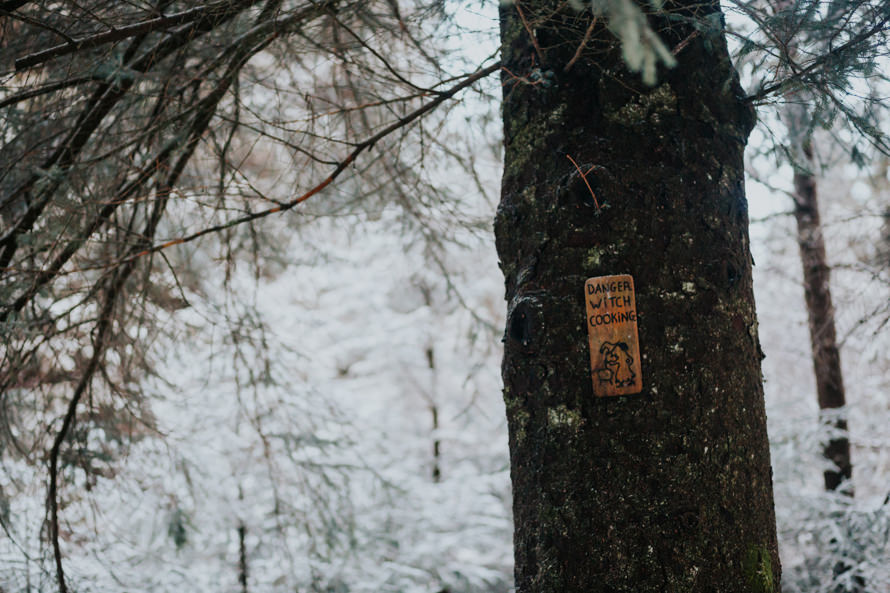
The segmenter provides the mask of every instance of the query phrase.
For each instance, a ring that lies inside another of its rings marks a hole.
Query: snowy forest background
[[[62,537],[68,577],[75,591],[278,591],[463,593],[511,591],[512,569],[509,463],[499,371],[504,287],[493,247],[491,225],[500,183],[500,130],[496,76],[427,125],[440,146],[407,150],[416,203],[411,211],[403,198],[363,200],[373,180],[356,175],[290,213],[165,251],[168,264],[153,282],[165,307],[142,311],[154,321],[139,327],[128,352],[111,353],[123,362],[139,359],[117,377],[130,398],[90,395],[99,420],[78,441],[83,445],[63,475]],[[868,591],[890,591],[890,331],[889,161],[862,140],[830,128],[816,135],[817,172],[847,392],[855,497],[823,492],[821,445],[828,433],[819,419],[791,202],[792,166],[772,146],[782,122],[764,112],[750,142],[748,189],[755,282],[785,591],[854,591],[859,577]],[[0,592],[53,591],[56,578],[46,538],[46,468],[4,442],[0,480]],[[448,48],[454,63],[475,63],[498,49],[495,3],[448,4],[460,33]],[[288,195],[292,162],[274,146],[242,146],[243,168],[267,195]],[[54,422],[25,386],[3,395],[16,403],[16,425],[43,435]],[[186,197],[199,204],[214,188],[201,174],[203,155],[198,154],[184,183]],[[72,369],[77,366],[76,348],[59,355]],[[750,89],[758,72],[742,67],[743,83]],[[860,163],[850,164],[850,145],[856,146]],[[263,105],[262,87],[251,101]]]

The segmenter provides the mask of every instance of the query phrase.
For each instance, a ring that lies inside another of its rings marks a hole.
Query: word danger
[[[590,315],[588,321],[591,327],[620,323],[637,322],[636,313],[633,307],[633,301],[630,295],[621,295],[622,292],[632,293],[632,289],[628,281],[615,281],[599,284],[587,284],[587,293]]]

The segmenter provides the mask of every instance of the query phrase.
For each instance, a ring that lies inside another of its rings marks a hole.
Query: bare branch
[[[393,132],[402,128],[434,109],[459,92],[500,69],[502,65],[498,62],[467,76],[462,82],[447,90],[440,92],[436,98],[420,108],[400,119],[371,137],[357,144],[352,152],[342,160],[328,177],[305,193],[279,206],[260,211],[253,212],[228,222],[206,228],[186,236],[155,245],[120,262],[117,265],[131,261],[135,259],[176,245],[188,243],[206,235],[215,233],[277,213],[287,211],[322,191],[336,179],[363,152]]]
[[[62,562],[62,555],[60,545],[58,486],[59,460],[62,446],[75,422],[79,402],[90,385],[104,353],[107,338],[112,319],[112,312],[121,289],[135,266],[131,264],[119,269],[109,287],[97,325],[95,337],[93,341],[93,354],[78,383],[70,401],[60,429],[55,438],[49,454],[50,473],[47,503],[50,516],[50,529],[59,589],[59,593],[69,593]]]
[[[79,39],[73,39],[69,38],[67,43],[48,48],[15,60],[16,70],[21,71],[42,63],[50,59],[103,45],[150,32],[167,29],[217,15],[222,16],[232,10],[232,0],[220,0],[219,2],[167,16],[158,17],[91,36]]]
[[[7,13],[11,13],[27,3],[30,0],[8,0],[0,4],[0,10]]]
[[[97,79],[91,76],[82,76],[84,77],[70,78],[54,82],[38,88],[16,94],[8,97],[0,101],[0,109],[33,98],[82,84],[87,82],[96,81]]]
[[[0,7],[0,15],[4,15],[39,28],[41,28],[49,31],[65,40],[69,43],[73,43],[75,40],[57,28],[50,25],[38,19],[22,14],[17,14],[3,7]],[[22,2],[18,5],[24,4],[26,2]]]
[[[128,78],[117,84],[107,83],[99,87],[93,94],[86,108],[68,136],[40,168],[45,171],[55,167],[66,173],[104,119],[135,82],[136,78]],[[239,3],[229,3],[230,11],[224,14],[205,15],[190,26],[164,39],[135,62],[131,68],[138,72],[146,72],[176,50],[192,41],[198,36],[209,31],[213,26],[223,20],[232,18],[247,7],[260,0],[243,0]],[[19,245],[18,240],[21,235],[30,231],[51,199],[63,179],[60,175],[32,201],[22,217],[0,240],[0,271],[8,266]],[[28,194],[40,178],[40,173],[34,173],[12,194],[24,196]]]

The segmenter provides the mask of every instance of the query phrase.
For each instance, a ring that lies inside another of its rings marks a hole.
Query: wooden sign
[[[642,382],[635,296],[633,278],[629,275],[615,275],[590,278],[585,282],[585,294],[593,389],[596,396],[610,396],[634,394],[642,391]]]

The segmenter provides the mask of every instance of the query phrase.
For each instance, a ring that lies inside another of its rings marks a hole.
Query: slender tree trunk
[[[830,268],[828,264],[819,211],[812,145],[812,123],[807,104],[811,102],[809,96],[796,90],[785,93],[786,105],[783,114],[788,128],[790,152],[794,161],[794,211],[797,228],[797,238],[803,271],[803,281],[818,402],[821,412],[843,408],[846,402],[830,287]],[[852,470],[846,417],[835,411],[824,424],[839,436],[830,437],[823,448],[823,456],[836,466],[824,472],[824,488],[829,491],[836,490],[844,480],[851,480]],[[782,42],[790,62],[798,57],[798,41],[794,24],[794,3],[790,0],[779,0],[775,7],[776,14],[789,20]],[[853,497],[852,484],[847,483],[844,492]]]
[[[435,374],[436,370],[434,352],[432,346],[428,346],[425,352],[431,378],[430,381],[431,385],[429,398],[432,423],[433,443],[432,449],[433,461],[433,465],[431,475],[433,482],[438,483],[441,481],[441,466],[440,468],[441,443],[438,435],[439,427],[439,411],[436,402],[436,393],[435,389],[436,379]]]
[[[803,281],[811,344],[811,348],[819,407],[823,412],[844,407],[846,403],[830,288],[830,268],[828,264],[819,211],[816,180],[812,173],[812,152],[809,138],[801,151],[806,161],[803,165],[808,169],[798,168],[794,175],[795,205],[794,212],[797,225],[797,237],[803,270]],[[825,489],[830,491],[838,488],[844,480],[851,480],[852,469],[846,417],[835,412],[827,423],[840,435],[828,439],[823,448],[823,456],[836,466],[824,472]],[[844,492],[852,496],[853,488],[848,484]]]
[[[239,564],[238,579],[241,590],[241,593],[248,593],[248,567],[246,543],[246,535],[247,531],[246,526],[243,522],[240,522],[237,529],[239,545]]]
[[[798,155],[794,177],[794,212],[797,225],[797,236],[803,270],[803,282],[811,343],[811,349],[820,413],[845,407],[845,397],[830,289],[830,275],[819,212],[816,180],[812,172],[814,163],[810,135],[802,133],[807,112],[800,102],[793,102],[787,111],[792,148]],[[824,421],[838,436],[829,438],[823,447],[823,456],[834,464],[834,468],[823,472],[825,489],[832,492],[847,480],[843,493],[852,497],[854,492],[851,482],[852,469],[846,417],[835,412]],[[855,568],[855,561],[840,559],[833,568],[833,577],[846,584],[836,587],[836,593],[860,593],[865,590],[865,578],[856,572],[846,581],[837,577]]]
[[[751,270],[743,180],[743,151],[754,113],[744,101],[721,34],[699,35],[675,19],[662,36],[675,51],[679,66],[662,74],[657,87],[647,88],[624,67],[618,42],[588,13],[575,13],[563,3],[530,0],[502,7],[505,169],[495,228],[508,305],[503,372],[509,428],[514,501],[516,582],[519,593],[663,592],[667,591],[778,592],[780,576]],[[586,324],[584,281],[590,276],[632,274],[636,291],[643,391],[637,395],[596,398],[593,393]],[[717,4],[670,4],[673,15],[719,18]]]

